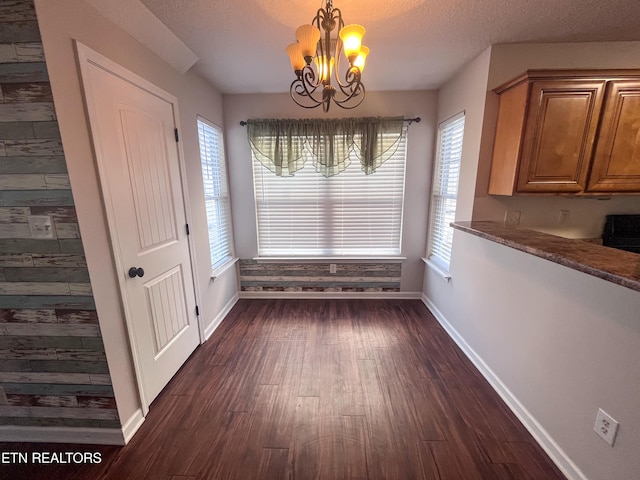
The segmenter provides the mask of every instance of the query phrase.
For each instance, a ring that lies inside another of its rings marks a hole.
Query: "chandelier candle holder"
[[[315,108],[322,105],[324,112],[328,111],[332,102],[344,109],[352,109],[361,104],[365,96],[365,87],[361,80],[366,58],[370,50],[361,44],[366,29],[360,25],[354,24],[345,26],[341,11],[333,6],[332,0],[327,0],[325,8],[320,8],[310,24],[300,26],[296,31],[297,42],[290,44],[286,50],[296,77],[290,87],[290,94],[295,103],[304,108]],[[344,80],[340,79],[340,54],[342,49],[349,63],[344,76]],[[332,85],[332,77],[335,77],[336,86]],[[338,35],[333,34],[337,30]]]

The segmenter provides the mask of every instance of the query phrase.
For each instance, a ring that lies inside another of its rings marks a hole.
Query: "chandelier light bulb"
[[[365,46],[361,46],[360,51],[355,60],[353,64],[355,66],[359,68],[360,72],[364,71],[364,67],[366,62],[366,57],[368,56],[369,52],[369,48]]]
[[[318,75],[319,80],[324,83],[328,82],[333,72],[333,67],[335,62],[333,56],[330,60],[327,65],[327,59],[325,55],[321,57],[316,57],[314,60],[317,69]]]
[[[360,25],[352,24],[344,27],[340,30],[339,35],[343,43],[345,55],[352,64],[353,62],[360,52],[362,38],[365,33],[365,29]]]

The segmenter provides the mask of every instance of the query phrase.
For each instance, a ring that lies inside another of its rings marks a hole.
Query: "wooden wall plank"
[[[44,336],[95,337],[99,336],[99,328],[97,325],[75,324],[68,325],[64,324],[36,323],[21,324],[15,323],[0,323],[0,334],[11,336]]]
[[[11,83],[34,83],[47,82],[49,79],[45,62],[34,62],[32,63],[8,63],[0,64],[0,83],[4,84]],[[0,43],[5,43],[4,38],[13,31],[16,32],[20,31],[23,36],[22,40],[26,42],[39,40],[39,34],[37,24],[29,22],[22,24],[4,24],[0,23]],[[3,30],[7,29],[11,31]]]
[[[57,121],[46,121],[42,122],[33,122],[33,127],[34,133],[36,138],[43,139],[60,139],[60,135],[58,123]]]
[[[21,406],[10,406],[0,406],[0,416],[11,417],[29,417],[31,414],[29,407]]]
[[[72,373],[108,374],[108,367],[106,361],[85,361],[63,360],[29,360],[32,370],[37,372]]]
[[[59,321],[55,310],[49,309],[2,309],[0,312],[0,323],[55,323]]]
[[[79,395],[87,397],[97,396],[98,397],[113,397],[113,388],[109,385],[95,385],[79,383],[79,384],[70,383],[66,384],[46,384],[34,382],[32,383],[4,383],[3,386],[6,394],[23,394],[46,395]]]
[[[69,284],[64,282],[11,282],[0,282],[0,295],[71,295]]]
[[[104,351],[96,351],[84,349],[72,349],[68,350],[60,349],[56,349],[55,352],[58,360],[68,360],[91,361],[106,361],[106,357]]]
[[[27,254],[0,254],[0,267],[30,267],[34,266],[34,262],[32,256]]]
[[[17,62],[42,62],[45,60],[43,47],[42,42],[25,42],[21,43],[16,43],[15,48],[17,55]]]
[[[58,241],[60,253],[73,253],[84,254],[84,251],[81,239],[59,239]]]
[[[104,345],[103,341],[101,337],[90,338],[88,337],[81,337],[82,347],[90,349],[97,351],[104,351]]]
[[[115,409],[116,407],[115,399],[112,397],[102,397],[80,396],[76,397],[79,407],[98,408],[108,408]]]
[[[71,190],[6,190],[4,191],[0,190],[0,206],[34,206],[57,205],[68,206],[73,205],[73,198],[71,194]]]
[[[14,425],[25,426],[63,427],[103,428],[120,428],[121,426],[120,422],[116,420],[77,419],[73,418],[38,418],[25,417],[12,419]]]
[[[50,85],[48,82],[34,82],[30,83],[20,83],[2,84],[3,100],[6,103],[21,102],[53,102],[53,97]]]
[[[11,395],[7,397],[8,405],[15,406],[32,406],[55,407],[79,407],[77,397],[73,396],[59,396],[25,395]]]
[[[114,420],[118,419],[116,410],[112,410],[92,408],[74,408],[52,407],[29,407],[29,416],[47,418],[86,418],[93,419]]]
[[[86,267],[86,260],[84,255],[70,254],[34,254],[28,257],[28,259],[32,264],[31,266],[38,267]],[[3,265],[3,260],[0,254],[0,266],[4,266],[8,267],[15,266],[30,266],[26,264],[12,265]]]
[[[9,239],[0,239],[0,251],[6,254],[23,253],[61,253],[61,246],[60,241],[54,240],[31,240],[23,239],[25,240]],[[72,242],[76,240],[66,240]]]
[[[0,157],[0,173],[4,174],[21,173],[66,173],[67,170],[64,156],[58,155],[47,155],[43,156],[31,156],[33,157],[22,156]]]
[[[71,187],[68,174],[45,174],[44,177],[47,189],[55,190],[60,189],[70,189]]]
[[[0,207],[0,224],[28,223],[28,216],[31,215],[31,210],[27,207]]]
[[[79,225],[76,223],[56,223],[56,234],[57,238],[62,239],[79,239],[80,237]]]
[[[92,384],[97,385],[111,385],[111,380],[109,375],[107,374],[91,374],[90,376],[90,380]]]
[[[91,339],[86,337],[52,336],[7,336],[0,336],[0,348],[47,348],[51,347],[56,348],[87,348],[83,342]],[[93,345],[90,343],[86,345]]]
[[[89,276],[86,268],[64,267],[37,268],[33,267],[15,268],[9,267],[4,269],[9,282],[30,282],[34,281],[49,282],[64,282],[89,283]]]
[[[10,122],[4,122],[0,123],[0,136],[3,140],[26,139],[35,139],[36,137],[34,129],[34,123],[29,121],[12,121]]]
[[[72,295],[88,296],[92,295],[92,289],[90,283],[68,283],[69,290],[69,294]]]
[[[52,103],[0,103],[0,122],[20,122],[51,121],[56,119],[54,108]]]
[[[28,190],[47,189],[47,184],[45,180],[45,176],[42,174],[0,174],[0,190]]]
[[[32,140],[6,140],[4,141],[6,156],[35,156],[64,155],[61,141],[56,139],[36,139]]]
[[[56,349],[50,348],[48,349],[0,349],[0,359],[7,360],[7,359],[22,360],[57,360],[58,357]]]
[[[72,324],[98,324],[98,319],[97,312],[93,310],[56,310],[56,315],[59,323]],[[82,348],[90,348],[86,346]]]
[[[18,223],[12,225],[10,224],[0,224],[0,239],[12,238],[27,239],[31,239],[31,234],[30,229],[28,224]]]
[[[33,2],[21,0],[3,0],[0,4],[0,22],[14,22],[35,21],[37,19]]]
[[[71,206],[67,207],[55,206],[42,206],[40,207],[37,206],[29,208],[32,215],[48,215],[54,218],[56,222],[65,223],[78,223],[75,207]]]
[[[21,383],[54,384],[87,385],[91,384],[91,378],[90,374],[84,373],[59,373],[25,372],[0,372],[0,382],[4,383],[4,388],[7,393],[13,393],[7,384]]]
[[[0,63],[11,63],[18,62],[18,57],[15,45],[7,43],[8,44],[0,44]]]
[[[0,371],[5,372],[31,372],[32,370],[31,363],[30,365],[29,360],[9,359],[5,359],[0,362]]]

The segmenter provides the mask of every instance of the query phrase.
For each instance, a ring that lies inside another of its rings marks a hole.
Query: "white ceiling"
[[[595,41],[640,41],[640,0],[334,0],[334,7],[342,10],[345,23],[360,23],[368,29],[363,41],[371,50],[363,77],[367,90],[412,90],[437,88],[466,63],[490,45],[501,43],[580,42]],[[284,48],[295,40],[294,33],[297,26],[310,22],[319,7],[324,6],[323,0],[140,0],[144,5],[199,57],[193,68],[225,94],[240,93],[267,93],[288,91],[293,75]]]

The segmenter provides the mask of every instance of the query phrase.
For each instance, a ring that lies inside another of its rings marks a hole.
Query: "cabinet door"
[[[585,189],[597,126],[604,96],[605,80],[566,80],[534,81],[531,86],[529,101],[529,107],[522,147],[521,163],[518,175],[517,192],[576,193]]]
[[[588,191],[595,192],[640,192],[640,80],[629,80],[613,81],[608,84],[603,117],[591,174],[589,180]]]

